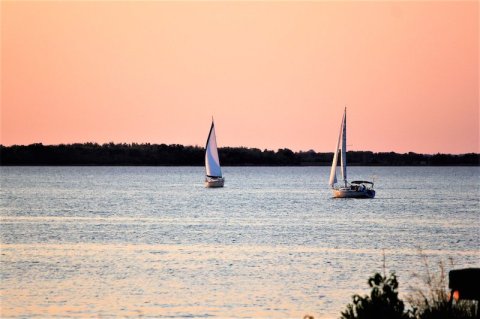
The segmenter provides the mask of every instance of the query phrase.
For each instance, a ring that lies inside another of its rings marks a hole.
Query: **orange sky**
[[[380,2],[292,2],[233,2],[146,2],[111,1],[47,2],[1,1],[1,143],[5,145],[40,142],[47,144],[80,142],[175,143],[203,146],[207,137],[211,116],[215,117],[219,146],[242,146],[274,149],[286,147],[296,150],[332,151],[336,144],[343,107],[348,106],[348,142],[350,149],[359,150],[436,153],[479,152],[479,2],[410,1]]]

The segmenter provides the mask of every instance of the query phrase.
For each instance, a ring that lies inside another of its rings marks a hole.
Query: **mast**
[[[341,168],[342,178],[344,182],[345,187],[347,187],[347,162],[346,155],[347,151],[346,146],[346,108],[345,106],[342,122],[342,130],[341,134],[342,138],[341,155]]]

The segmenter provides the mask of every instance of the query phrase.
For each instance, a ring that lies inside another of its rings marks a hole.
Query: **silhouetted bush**
[[[341,319],[407,319],[414,318],[414,313],[410,311],[405,311],[405,307],[403,301],[398,298],[398,282],[394,273],[391,273],[389,277],[383,276],[377,273],[368,280],[368,285],[372,288],[370,296],[365,295],[364,297],[357,295],[352,296],[353,304],[348,304],[346,310],[341,313]]]

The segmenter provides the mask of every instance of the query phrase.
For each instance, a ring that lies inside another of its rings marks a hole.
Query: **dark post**
[[[452,304],[454,297],[456,301],[458,300],[477,300],[476,311],[476,316],[478,319],[480,314],[478,309],[480,301],[480,268],[467,268],[465,269],[451,270],[449,273],[449,287],[451,290],[450,301],[450,305]]]

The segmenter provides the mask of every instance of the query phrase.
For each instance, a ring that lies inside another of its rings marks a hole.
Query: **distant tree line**
[[[95,143],[48,145],[38,143],[24,146],[20,145],[6,146],[0,145],[0,165],[135,165],[158,166],[198,166],[204,164],[204,148],[196,146],[186,146],[175,144],[170,145],[162,144],[125,144],[116,144],[112,143],[100,144]],[[225,166],[330,166],[333,158],[333,153],[326,153],[316,152],[312,150],[295,152],[287,148],[276,150],[261,150],[257,148],[235,147],[224,147],[219,149],[220,163]],[[451,166],[459,165],[466,166],[478,166],[480,162],[480,154],[472,153],[458,155],[446,154],[427,155],[410,152],[403,154],[391,152],[349,151],[347,156],[349,165],[372,166]]]

